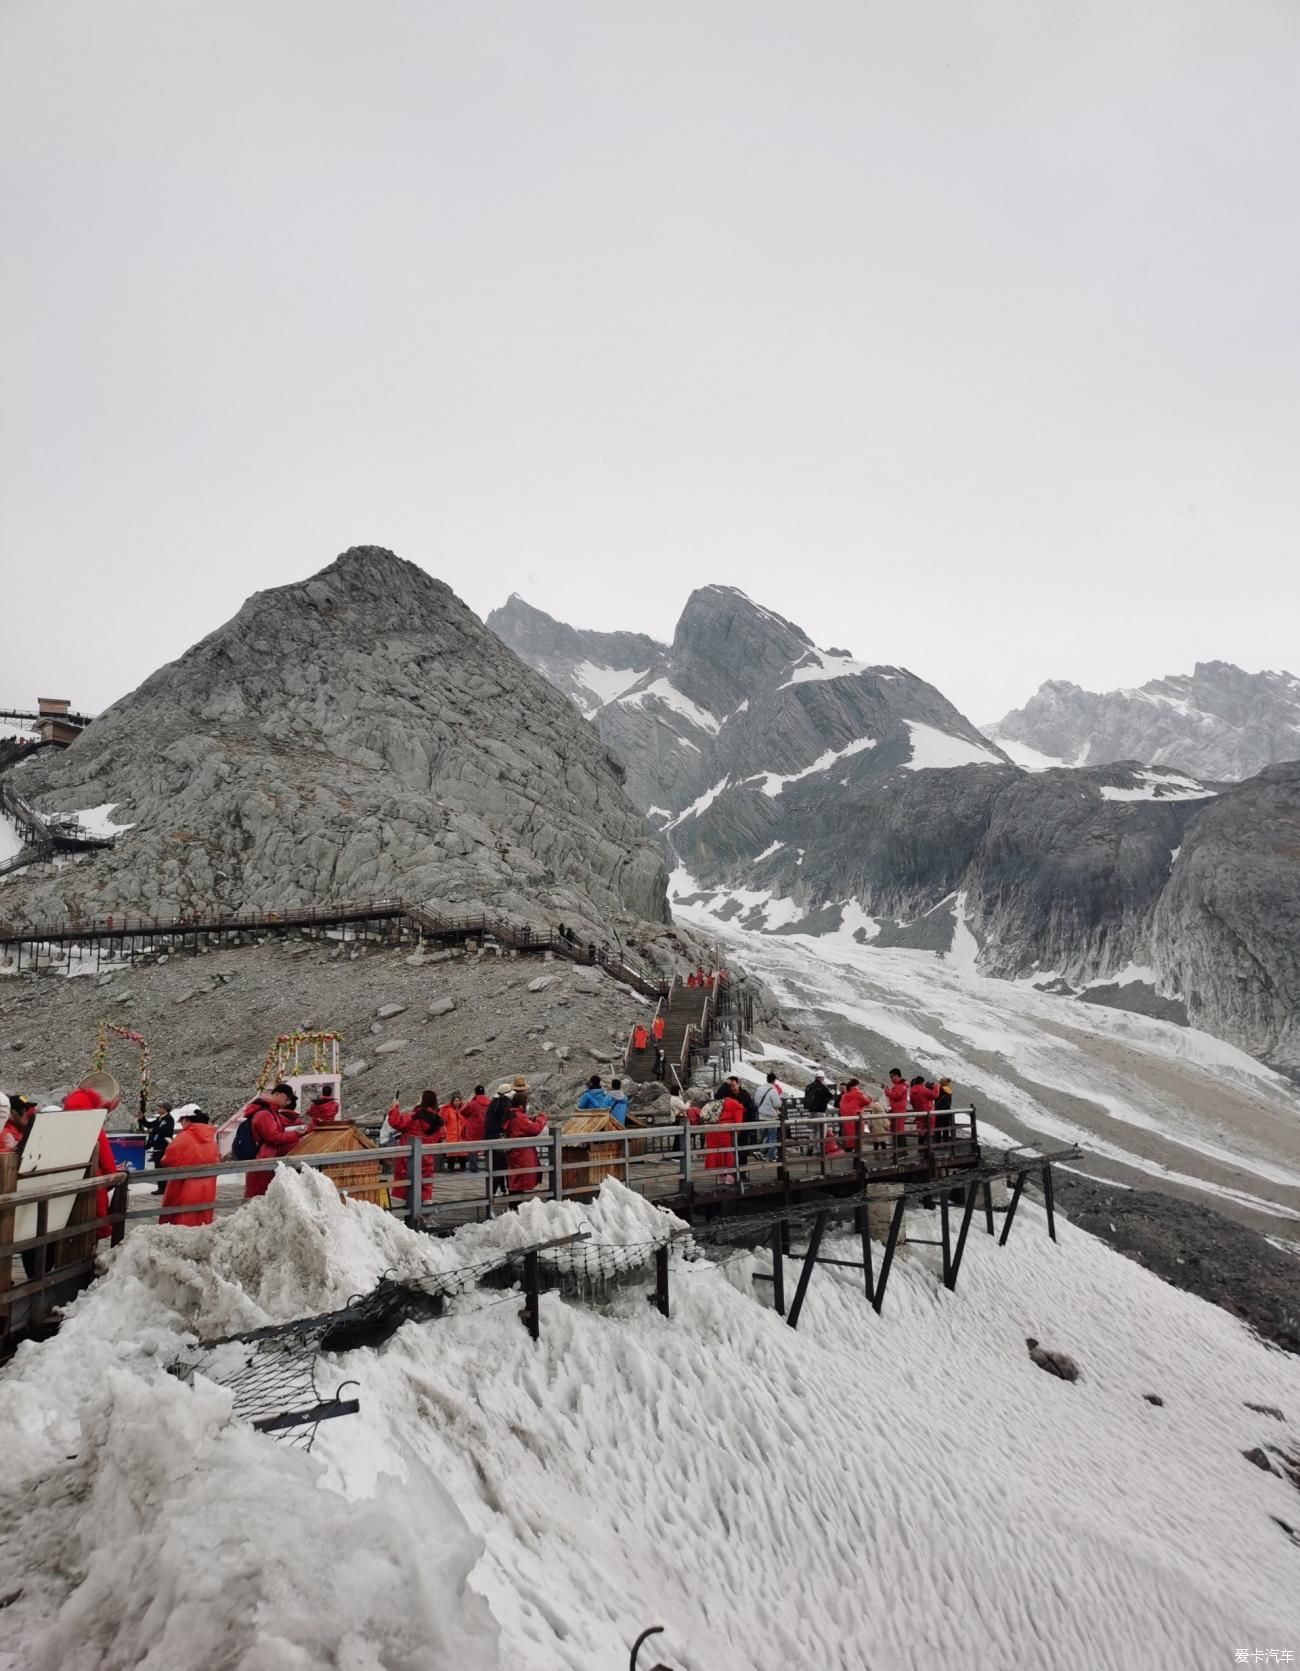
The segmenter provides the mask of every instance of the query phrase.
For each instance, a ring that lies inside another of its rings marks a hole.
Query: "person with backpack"
[[[174,1112],[180,1123],[180,1131],[168,1145],[160,1160],[161,1167],[185,1168],[219,1164],[216,1132],[210,1126],[208,1114],[191,1103]],[[213,1223],[216,1192],[216,1175],[207,1177],[168,1180],[165,1186],[160,1223],[196,1227]]]
[[[296,1121],[292,1118],[297,1106],[296,1094],[290,1086],[281,1082],[265,1095],[256,1097],[248,1106],[232,1143],[232,1157],[236,1159],[282,1159],[310,1129],[309,1120]],[[272,1170],[245,1173],[244,1199],[248,1200],[266,1194],[274,1175]]]
[[[725,1175],[719,1182],[726,1183],[734,1181],[737,1158],[734,1128],[744,1122],[744,1108],[732,1091],[733,1080],[725,1083],[721,1098],[708,1101],[701,1110],[700,1117],[704,1130],[704,1166],[707,1171],[722,1171]]]
[[[756,1100],[756,1118],[760,1121],[780,1121],[783,1113],[784,1101],[782,1089],[774,1072],[769,1072],[766,1077],[766,1084]],[[769,1124],[765,1126],[755,1145],[769,1162],[777,1159],[779,1139],[779,1124],[776,1128]]]

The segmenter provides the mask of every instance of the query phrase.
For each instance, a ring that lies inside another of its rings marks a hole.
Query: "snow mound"
[[[361,1413],[323,1424],[311,1456],[229,1423],[229,1394],[207,1381],[184,1386],[163,1368],[195,1326],[323,1309],[387,1270],[444,1270],[575,1228],[621,1246],[660,1240],[677,1222],[611,1181],[592,1202],[535,1203],[440,1242],[415,1235],[370,1207],[343,1203],[315,1176],[280,1173],[266,1197],[206,1232],[148,1229],[129,1239],[50,1343],[22,1348],[0,1381],[9,1435],[0,1505],[0,1596],[11,1597],[0,1654],[3,1671],[192,1671],[488,1671],[597,1671],[627,1663],[628,1644],[647,1623],[667,1626],[655,1653],[681,1671],[858,1671],[870,1663],[920,1671],[948,1662],[1120,1671],[1140,1644],[1158,1644],[1172,1664],[1213,1664],[1226,1648],[1295,1640],[1294,1550],[1274,1519],[1296,1519],[1293,1487],[1241,1457],[1282,1430],[1246,1405],[1273,1405],[1300,1422],[1300,1368],[1224,1313],[1167,1286],[1066,1223],[1049,1243],[1038,1208],[1025,1199],[1006,1249],[973,1230],[955,1294],[938,1284],[935,1250],[914,1244],[897,1257],[883,1316],[870,1312],[856,1271],[818,1266],[796,1334],[755,1296],[769,1256],[672,1257],[672,1318],[664,1319],[633,1286],[595,1309],[543,1293],[539,1343],[517,1324],[518,1295],[470,1293],[437,1322],[407,1324],[386,1345],[325,1360],[321,1383],[358,1382]],[[1026,1335],[1078,1361],[1077,1385],[1043,1375],[1026,1352]],[[853,1241],[829,1238],[830,1255],[852,1258]]]
[[[1002,765],[1006,763],[989,750],[968,739],[951,735],[924,723],[904,720],[911,737],[912,758],[904,764],[908,770],[957,767],[971,765]]]

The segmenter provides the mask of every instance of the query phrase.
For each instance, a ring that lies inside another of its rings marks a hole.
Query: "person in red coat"
[[[527,1091],[516,1091],[513,1097],[511,1110],[503,1128],[503,1136],[519,1142],[522,1146],[506,1150],[508,1190],[511,1195],[526,1193],[537,1189],[541,1182],[540,1160],[537,1148],[526,1144],[524,1140],[539,1136],[546,1129],[547,1119],[544,1114],[530,1115],[527,1109]]]
[[[740,1125],[744,1118],[744,1107],[737,1099],[724,1095],[715,1125],[706,1126],[704,1141],[705,1169],[732,1172],[736,1169],[736,1154],[734,1133],[730,1128]]]
[[[205,1112],[192,1105],[187,1109],[177,1111],[181,1129],[168,1145],[161,1158],[161,1167],[185,1168],[219,1164],[217,1137]],[[168,1180],[164,1191],[160,1223],[195,1227],[212,1224],[216,1192],[216,1175],[208,1177]]]
[[[653,1019],[651,1030],[653,1040],[656,1046],[661,1044],[664,1036],[665,1028],[665,1020],[662,1013],[657,1013]]]
[[[896,1136],[904,1134],[906,1122],[904,1118],[908,1105],[908,1094],[909,1088],[900,1071],[895,1067],[889,1071],[889,1081],[883,1087],[884,1092],[892,1118],[891,1123],[892,1133]]]
[[[919,1074],[913,1078],[909,1086],[909,1099],[910,1107],[915,1116],[915,1130],[923,1140],[929,1133],[935,1093],[933,1089]]]
[[[292,1117],[296,1110],[296,1095],[290,1086],[280,1083],[267,1096],[256,1098],[250,1105],[253,1137],[257,1144],[257,1158],[278,1160],[288,1153],[310,1129],[309,1120],[295,1121]],[[245,1200],[266,1194],[274,1175],[272,1171],[245,1173]]]
[[[29,1128],[36,1105],[21,1096],[10,1097],[0,1092],[0,1115],[5,1120],[0,1130],[0,1153],[18,1152]]]
[[[840,1135],[845,1148],[856,1151],[861,1115],[870,1102],[862,1091],[859,1080],[854,1078],[849,1081],[839,1101],[840,1125]]]
[[[326,1084],[320,1086],[308,1110],[308,1115],[314,1127],[338,1121],[340,1106],[333,1092],[332,1085]]]
[[[84,1083],[65,1098],[62,1105],[63,1111],[86,1111],[103,1110],[107,1113],[117,1109],[120,1096],[106,1102],[99,1093]],[[118,1170],[105,1129],[101,1126],[97,1140],[96,1170],[100,1176],[111,1176]],[[95,1217],[101,1219],[106,1218],[109,1210],[109,1195],[106,1188],[95,1193]],[[104,1224],[97,1233],[99,1239],[109,1236],[112,1228]]]
[[[467,1142],[484,1141],[485,1134],[486,1115],[489,1103],[484,1087],[480,1085],[475,1087],[473,1096],[465,1103],[461,1111],[462,1139]],[[469,1170],[475,1174],[479,1171],[482,1156],[478,1153],[472,1153],[469,1157]]]
[[[643,1023],[638,1022],[634,1027],[632,1040],[633,1050],[637,1052],[644,1052],[647,1047],[648,1038],[647,1029]]]
[[[444,1125],[436,1093],[427,1089],[411,1112],[403,1112],[395,1101],[388,1113],[388,1122],[395,1134],[420,1138],[425,1145],[421,1158],[421,1205],[429,1205],[433,1198],[433,1179],[437,1160],[430,1145],[443,1139]],[[393,1196],[398,1203],[406,1203],[408,1196],[409,1161],[400,1157],[395,1160]]]

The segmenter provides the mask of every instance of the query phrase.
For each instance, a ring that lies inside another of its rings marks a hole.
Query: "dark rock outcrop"
[[[1300,757],[1300,679],[1287,672],[1248,673],[1227,662],[1197,663],[1192,674],[1154,679],[1138,689],[1091,692],[1065,681],[1046,682],[1023,708],[1007,714],[989,733],[1009,744],[1018,743],[1066,764],[1097,764],[1125,760],[1176,767],[1210,781],[1236,781],[1252,776],[1267,765]]]
[[[1153,961],[1165,984],[1184,998],[1192,1023],[1233,1040],[1261,1058],[1295,1072],[1300,1070],[1300,762],[1274,765],[1205,806],[1190,824],[1156,911],[1153,929]]]
[[[254,595],[232,619],[113,707],[61,755],[15,768],[25,794],[43,810],[59,813],[110,804],[115,823],[130,826],[111,851],[15,874],[0,882],[0,915],[15,921],[240,908],[271,910],[306,903],[395,895],[469,908],[484,904],[525,918],[548,914],[599,932],[607,912],[663,921],[667,916],[663,858],[622,788],[623,770],[572,705],[506,648],[443,583],[378,547],[353,548],[308,581]]]

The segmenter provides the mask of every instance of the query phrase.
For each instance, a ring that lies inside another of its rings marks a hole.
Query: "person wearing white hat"
[[[195,1104],[187,1104],[172,1112],[181,1129],[167,1146],[161,1161],[163,1167],[217,1166],[219,1158],[216,1132],[211,1128],[208,1115]],[[216,1175],[170,1180],[166,1183],[160,1223],[196,1227],[212,1224],[216,1193]]]

